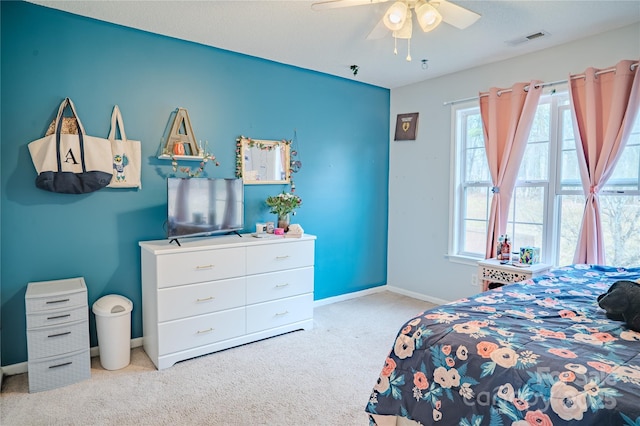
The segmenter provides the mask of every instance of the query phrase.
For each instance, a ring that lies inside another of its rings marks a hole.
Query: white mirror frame
[[[290,141],[284,140],[279,141],[271,140],[260,140],[241,137],[238,140],[237,153],[236,176],[243,179],[243,184],[286,184],[290,183]],[[277,179],[279,175],[283,179]]]

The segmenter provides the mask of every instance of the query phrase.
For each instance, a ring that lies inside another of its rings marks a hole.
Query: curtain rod
[[[481,95],[467,98],[444,102],[442,106],[446,106],[478,99],[481,97],[488,96],[488,94]],[[536,87],[544,87],[553,86],[561,84],[565,84],[570,80],[561,80],[547,83],[542,83],[535,86]],[[596,76],[602,74],[611,72],[615,72],[616,68],[611,68],[602,70],[595,73]],[[570,78],[571,80],[575,79],[584,78],[587,76],[584,73],[579,75],[571,76]],[[630,70],[633,71],[640,63],[637,62],[630,65]],[[512,89],[505,89],[498,92],[498,95],[512,91]],[[528,85],[524,87],[524,91],[528,91],[529,86]]]

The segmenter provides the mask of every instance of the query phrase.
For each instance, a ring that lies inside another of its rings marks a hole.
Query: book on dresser
[[[313,304],[315,236],[306,234],[300,238],[255,238],[249,234],[204,238],[182,239],[179,246],[167,240],[141,242],[143,339],[144,350],[158,369],[168,368],[176,362],[300,329],[307,330],[313,328]]]

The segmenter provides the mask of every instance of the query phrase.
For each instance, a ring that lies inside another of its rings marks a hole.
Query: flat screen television
[[[185,237],[206,236],[236,232],[244,228],[244,188],[242,179],[200,178],[167,178],[167,201],[168,205],[167,238],[174,240]]]

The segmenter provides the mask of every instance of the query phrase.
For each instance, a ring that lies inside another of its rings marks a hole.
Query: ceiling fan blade
[[[438,11],[442,16],[443,21],[459,29],[465,29],[477,21],[482,16],[477,13],[457,5],[446,0],[437,0],[430,3],[439,10]]]
[[[369,40],[373,40],[380,39],[384,37],[389,33],[389,29],[385,26],[384,21],[383,19],[380,19],[376,25],[370,32],[365,39]]]
[[[312,10],[318,11],[330,9],[356,6],[372,4],[384,2],[389,0],[326,0],[324,1],[316,2],[311,5]]]

